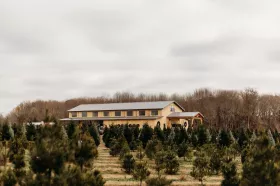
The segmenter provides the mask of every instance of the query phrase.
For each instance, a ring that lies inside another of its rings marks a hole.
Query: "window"
[[[133,111],[127,111],[127,116],[133,116]]]
[[[77,117],[77,112],[73,112],[71,113],[72,117]]]
[[[152,110],[151,113],[152,116],[158,116],[158,110]]]
[[[82,112],[82,117],[87,117],[87,112]]]
[[[115,116],[121,116],[121,111],[115,111]]]
[[[170,110],[171,112],[175,112],[175,107],[172,105],[171,104]]]
[[[145,116],[145,110],[143,111],[139,111],[139,116]]]
[[[104,111],[103,114],[104,118],[105,117],[109,116],[109,111]]]
[[[94,117],[98,117],[98,112],[92,112],[92,116]]]

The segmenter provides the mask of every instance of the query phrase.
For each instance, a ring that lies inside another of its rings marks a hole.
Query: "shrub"
[[[122,162],[122,168],[126,170],[124,171],[129,174],[132,173],[133,170],[135,166],[135,161],[132,154],[128,153],[124,155]]]
[[[147,163],[145,162],[139,162],[138,164],[137,162],[133,171],[133,176],[135,179],[140,181],[140,186],[141,186],[143,181],[150,175],[150,172],[147,167]]]
[[[225,162],[222,167],[223,178],[224,178],[221,185],[224,186],[238,186],[240,181],[238,177],[237,172],[236,163],[235,163],[231,161],[227,162]]]
[[[198,151],[197,151],[195,160],[193,162],[193,168],[190,174],[193,177],[201,182],[201,185],[203,185],[203,182],[206,176],[210,175],[209,158],[206,153],[201,149]]]
[[[171,185],[172,181],[170,180],[168,180],[164,177],[157,177],[155,178],[151,178],[147,180],[146,181],[147,186],[167,186]]]
[[[144,148],[145,148],[148,141],[152,138],[153,134],[153,130],[148,124],[144,124],[139,136],[139,140],[141,140]]]
[[[164,160],[165,158],[165,172],[168,174],[176,174],[179,170],[179,162],[177,157],[175,153],[171,151],[168,151],[166,154]]]
[[[157,152],[162,149],[162,145],[160,141],[155,138],[151,139],[153,140],[149,140],[147,144],[145,149],[145,153],[149,159],[153,159],[155,156],[156,152]]]
[[[3,186],[12,186],[16,185],[17,181],[16,177],[14,173],[11,169],[8,169],[2,176]]]

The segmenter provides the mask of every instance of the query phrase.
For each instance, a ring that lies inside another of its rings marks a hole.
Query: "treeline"
[[[173,175],[177,174],[180,168],[180,163],[179,158],[184,158],[185,161],[189,161],[193,163],[192,171],[188,174],[198,181],[203,185],[206,177],[212,176],[223,175],[222,186],[228,186],[273,185],[280,185],[280,160],[279,156],[280,152],[280,135],[277,131],[265,130],[253,130],[255,131],[241,129],[235,130],[218,130],[206,128],[203,124],[196,128],[187,130],[183,127],[164,128],[156,127],[154,129],[145,124],[142,129],[135,125],[120,125],[118,126],[111,126],[104,131],[103,140],[106,146],[110,148],[110,154],[113,156],[119,156],[122,168],[126,173],[130,174],[141,183],[145,180],[148,186],[163,185],[167,186],[171,184],[172,180],[168,180],[164,175]],[[144,157],[154,161],[154,166],[148,166],[148,161]],[[149,178],[152,171],[153,168],[157,175]]]
[[[0,185],[9,186],[19,185],[26,186],[32,185],[53,186],[59,185],[64,186],[70,185],[77,186],[83,185],[88,186],[92,185],[97,186],[101,186],[105,184],[105,181],[98,170],[94,170],[93,163],[94,159],[98,157],[98,152],[97,147],[100,142],[98,130],[95,125],[78,126],[74,123],[70,123],[65,127],[59,124],[41,127],[42,126],[26,125],[12,125],[5,123],[0,125]]]
[[[112,96],[105,96],[90,98],[80,98],[63,101],[44,101],[24,102],[17,106],[7,117],[12,123],[22,123],[32,121],[52,120],[67,117],[67,110],[82,104],[126,102],[159,101],[173,100],[177,102],[187,110],[185,111],[200,111],[205,117],[205,124],[214,128],[223,128],[227,129],[240,128],[240,127],[253,129],[260,128],[266,128],[279,129],[280,119],[280,96],[276,95],[262,95],[253,89],[246,89],[243,91],[221,90],[199,89],[192,93],[168,95],[163,93],[155,94],[140,94],[136,95],[128,92],[117,93]]]

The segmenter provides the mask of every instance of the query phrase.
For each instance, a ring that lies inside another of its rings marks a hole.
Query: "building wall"
[[[175,109],[174,112],[183,112],[183,110],[175,104],[173,103],[171,104],[166,107],[161,111],[162,113],[162,115],[163,117],[156,121],[157,124],[158,120],[163,128],[163,126],[165,123],[167,127],[170,127],[171,125],[171,123],[167,117],[167,116],[171,114],[173,112],[170,110],[172,106]]]
[[[162,128],[163,127],[165,123],[167,127],[170,127],[172,123],[176,123],[176,124],[180,123],[182,124],[186,121],[184,120],[173,120],[171,121],[166,117],[173,112],[183,112],[183,110],[174,103],[172,103],[168,105],[168,106],[161,110],[158,110],[158,116],[163,116],[162,118],[155,120],[105,120],[103,121],[104,125],[119,124],[127,124],[125,123],[132,124],[138,124],[142,125],[146,123],[147,123],[152,127],[156,126],[159,121]],[[107,117],[115,117],[115,111],[109,111],[109,116]],[[121,111],[121,117],[125,117],[127,116],[126,112],[128,112],[125,110],[123,111]],[[133,112],[133,116],[139,116],[139,110],[134,110]],[[151,116],[151,110],[145,110],[146,117],[147,116]],[[98,113],[98,117],[104,117],[103,113],[105,113],[103,111],[99,111]],[[82,118],[82,112],[77,112],[77,118]],[[93,112],[87,112],[87,117],[93,117]],[[73,113],[69,112],[69,118],[72,118],[72,114]],[[174,111],[171,111],[171,107],[175,108],[174,109]]]

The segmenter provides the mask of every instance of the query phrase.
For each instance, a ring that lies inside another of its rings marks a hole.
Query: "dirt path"
[[[104,143],[101,139],[101,143],[98,148],[99,156],[94,162],[94,167],[102,172],[102,176],[106,181],[106,186],[134,186],[139,185],[139,182],[133,179],[132,176],[127,174],[122,171],[120,162],[118,157],[112,157],[109,153],[109,149],[105,147]],[[173,180],[172,186],[193,186],[200,185],[198,181],[194,180],[189,174],[191,170],[192,166],[190,162],[186,162],[180,159],[180,172],[176,175],[165,175],[168,179]],[[208,178],[204,183],[208,186],[214,186],[220,185],[222,178],[221,176],[213,176]],[[152,173],[150,177],[156,177],[156,173],[153,169],[154,164],[153,161],[146,159],[148,161],[149,169]],[[141,184],[144,185],[146,184]]]

